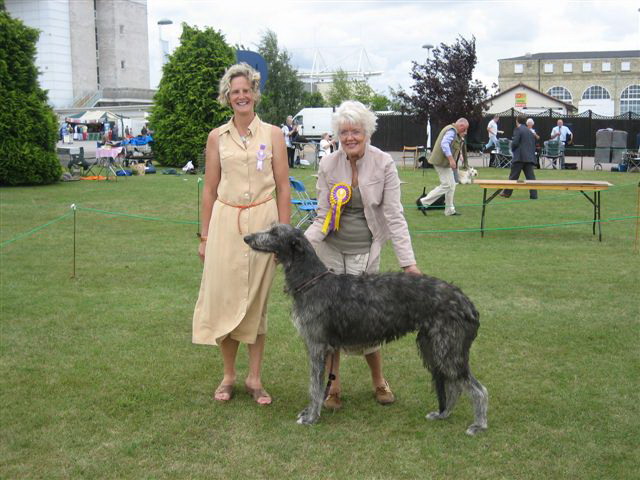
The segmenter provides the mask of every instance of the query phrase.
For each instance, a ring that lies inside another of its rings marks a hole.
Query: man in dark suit
[[[513,156],[511,170],[509,177],[510,180],[517,180],[522,170],[527,180],[535,180],[534,165],[536,161],[535,154],[535,137],[529,128],[527,128],[525,117],[519,114],[516,118],[516,128],[514,131],[512,142],[512,150]],[[500,196],[507,198],[511,197],[512,190],[504,189]],[[530,199],[537,199],[537,190],[529,190]]]

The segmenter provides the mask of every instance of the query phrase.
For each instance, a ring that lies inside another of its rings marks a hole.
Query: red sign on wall
[[[526,98],[527,94],[525,93],[515,93],[515,108],[519,107],[523,108],[526,107]]]

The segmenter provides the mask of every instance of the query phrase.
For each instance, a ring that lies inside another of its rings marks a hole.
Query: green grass
[[[412,205],[424,185],[435,185],[434,171],[401,171],[404,204],[420,269],[457,284],[472,298],[481,314],[481,329],[472,349],[472,369],[490,391],[489,431],[473,439],[463,434],[473,415],[465,397],[448,421],[433,423],[423,417],[437,405],[411,336],[383,348],[384,370],[399,400],[386,408],[375,405],[364,360],[350,357],[342,365],[344,408],[339,413],[325,413],[318,425],[308,428],[295,425],[296,414],[307,402],[307,369],[305,351],[289,319],[290,299],[284,295],[282,272],[278,273],[270,301],[270,321],[263,377],[275,403],[262,409],[240,391],[228,405],[215,404],[210,397],[222,374],[219,349],[191,345],[191,318],[202,270],[196,254],[196,177],[150,176],[127,178],[114,182],[77,182],[34,188],[0,189],[1,334],[0,339],[0,478],[360,478],[613,479],[638,478],[640,425],[638,389],[640,378],[638,253],[634,253],[635,218],[603,223],[603,242],[592,235],[590,223],[538,229],[488,231],[482,240],[478,232],[442,232],[479,227],[482,191],[476,186],[459,186],[455,200],[462,217],[422,216]],[[487,228],[565,223],[591,219],[592,207],[580,193],[542,191],[538,201],[530,202],[526,191],[516,191],[510,200],[496,198],[487,209]],[[635,216],[638,175],[601,172],[538,171],[539,178],[605,179],[617,185],[603,194],[603,219]],[[76,278],[72,278],[73,216],[12,242],[15,237],[67,213],[72,202],[78,205]],[[383,252],[382,270],[398,270],[391,246]],[[506,178],[506,170],[480,169],[482,178]],[[102,214],[85,208],[158,218],[166,221]],[[238,356],[239,381],[247,371],[246,348]],[[313,189],[312,170],[291,172]]]

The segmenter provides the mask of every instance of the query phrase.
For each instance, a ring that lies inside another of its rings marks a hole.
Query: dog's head
[[[274,253],[277,259],[285,268],[290,266],[296,254],[302,254],[308,249],[312,249],[309,242],[304,236],[302,231],[290,225],[284,224],[275,224],[270,229],[245,236],[244,241],[253,249],[261,252]]]
[[[468,172],[468,173],[470,177],[474,177],[478,175],[478,173],[476,169],[472,167],[469,167]]]

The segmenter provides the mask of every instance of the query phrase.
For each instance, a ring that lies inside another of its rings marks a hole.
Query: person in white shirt
[[[536,158],[536,167],[540,169],[540,159],[539,161],[540,153],[540,148],[539,143],[540,137],[536,132],[534,128],[534,121],[531,117],[526,120],[526,125],[533,134],[536,140],[536,148],[535,152]]]
[[[319,146],[318,159],[320,160],[326,155],[330,154],[335,144],[335,141],[329,133],[323,133]]]
[[[295,147],[293,144],[293,138],[296,135],[298,127],[293,124],[293,117],[288,115],[285,125],[283,125],[282,130],[284,136],[287,152],[289,168],[294,168]]]
[[[562,144],[562,154],[559,158],[560,162],[560,168],[564,169],[565,158],[564,157],[564,146],[568,143],[572,143],[573,138],[573,134],[569,128],[563,125],[563,120],[558,118],[557,122],[557,126],[552,129],[550,138],[553,140],[559,137],[559,140]]]
[[[489,149],[493,145],[494,150],[499,150],[499,142],[497,136],[498,133],[502,133],[504,132],[498,129],[498,121],[499,117],[498,115],[494,115],[493,119],[488,123],[487,127],[487,131],[489,136],[489,140],[487,144],[486,144],[484,148],[485,150]]]
[[[567,144],[567,134],[571,137],[573,136],[571,130],[567,127],[563,125],[563,120],[558,118],[557,122],[557,126],[552,129],[551,134],[551,139],[554,139],[558,137],[563,144]]]

